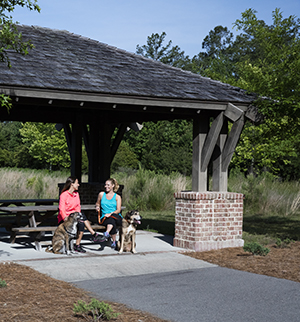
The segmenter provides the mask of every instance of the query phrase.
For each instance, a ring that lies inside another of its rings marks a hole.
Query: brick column
[[[176,203],[175,226],[175,231],[174,246],[197,251],[205,251],[230,247],[241,247],[245,244],[242,238],[243,210],[243,194],[238,193],[220,192],[194,192],[181,192],[175,193]]]

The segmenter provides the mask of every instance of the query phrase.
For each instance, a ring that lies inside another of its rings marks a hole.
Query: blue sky
[[[143,0],[37,0],[42,10],[40,14],[26,9],[17,9],[13,14],[13,18],[22,24],[39,26],[65,30],[94,39],[99,41],[135,53],[137,44],[144,45],[149,35],[156,33],[162,34],[163,30],[167,34],[166,41],[172,40],[172,46],[178,45],[190,58],[202,51],[201,45],[204,38],[216,25],[226,26],[231,29],[235,20],[240,18],[242,12],[249,8],[257,10],[257,17],[263,20],[268,24],[272,24],[272,12],[276,8],[280,8],[284,17],[294,15],[300,18],[300,0],[209,0],[153,0],[149,1]]]

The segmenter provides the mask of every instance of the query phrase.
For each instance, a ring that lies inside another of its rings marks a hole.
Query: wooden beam
[[[82,168],[82,127],[80,122],[76,122],[78,123],[72,124],[72,137],[71,158],[71,175],[76,176],[79,182],[81,182],[82,171],[81,166]]]
[[[244,112],[243,111],[243,110],[234,105],[230,103],[228,103],[227,107],[224,113],[225,116],[229,119],[234,122],[238,120]]]
[[[120,104],[150,106],[170,107],[179,108],[215,110],[226,110],[228,102],[212,102],[192,100],[170,98],[166,99],[161,98],[145,97],[142,98],[138,96],[113,95],[90,93],[83,93],[71,91],[70,92],[63,90],[60,91],[47,89],[38,89],[4,86],[0,86],[0,93],[3,93],[12,97],[20,97],[41,98],[49,100],[56,100],[77,101],[79,105],[82,102],[91,102],[113,104]],[[250,103],[244,102],[247,106]]]
[[[212,160],[212,190],[215,191],[227,191],[228,180],[228,176],[227,167],[224,171],[223,169],[222,164],[223,159],[222,159],[224,148],[228,133],[228,121],[229,120],[225,119],[216,144],[213,155]]]
[[[108,122],[108,120],[103,120],[103,123],[99,124],[100,129],[99,146],[99,163],[100,167],[99,172],[99,182],[103,183],[110,177],[111,155],[111,126]]]
[[[201,115],[193,120],[193,148],[192,171],[192,190],[197,192],[204,191],[208,191],[208,173],[207,168],[202,170],[201,166],[202,152],[204,144],[207,134],[209,126],[209,116],[205,113],[201,113]]]
[[[121,124],[119,127],[117,134],[113,142],[111,149],[111,162],[112,162],[118,149],[120,144],[122,140],[124,135],[126,132],[128,125],[129,124]]]
[[[205,171],[205,169],[207,169],[209,163],[217,141],[223,125],[224,119],[224,112],[221,112],[214,120],[208,133],[203,149],[201,156],[201,171]]]
[[[71,129],[69,124],[64,123],[63,126],[65,136],[69,152],[70,156],[71,159],[72,157],[72,136]],[[71,160],[72,162],[72,159]]]
[[[89,133],[87,125],[84,125],[83,128],[83,137],[86,153],[87,151],[87,156],[89,160],[90,149],[89,144]]]
[[[223,151],[222,162],[222,171],[227,171],[228,168],[234,152],[236,147],[242,131],[245,123],[245,117],[246,116],[242,115],[239,120],[238,120],[233,124],[230,132],[225,146]]]
[[[100,139],[100,128],[98,123],[96,122],[92,122],[89,126],[89,132],[88,149],[89,151],[88,156],[89,166],[88,181],[89,183],[96,182],[101,182],[100,177],[100,151],[99,153],[100,145],[99,143]]]

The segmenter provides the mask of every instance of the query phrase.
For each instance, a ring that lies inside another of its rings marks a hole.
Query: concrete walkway
[[[95,297],[101,300],[108,300],[123,303],[134,309],[146,311],[165,319],[181,322],[218,321],[222,322],[237,321],[274,321],[299,321],[300,311],[300,283],[223,268],[181,254],[182,249],[172,247],[172,237],[154,233],[142,231],[137,231],[137,248],[138,254],[125,253],[121,255],[107,247],[99,251],[99,245],[91,243],[86,235],[83,245],[87,253],[68,256],[35,251],[34,247],[23,238],[17,238],[16,244],[9,244],[7,235],[0,231],[0,262],[13,261],[33,268],[54,278],[72,283],[93,293]],[[45,244],[49,244],[51,236]]]

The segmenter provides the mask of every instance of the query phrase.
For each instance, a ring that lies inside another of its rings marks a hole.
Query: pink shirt
[[[69,193],[68,189],[62,193],[61,194],[59,200],[59,207],[58,222],[62,221],[66,217],[70,215],[71,213],[76,212],[81,212],[80,200],[78,192],[73,192],[73,194]]]

